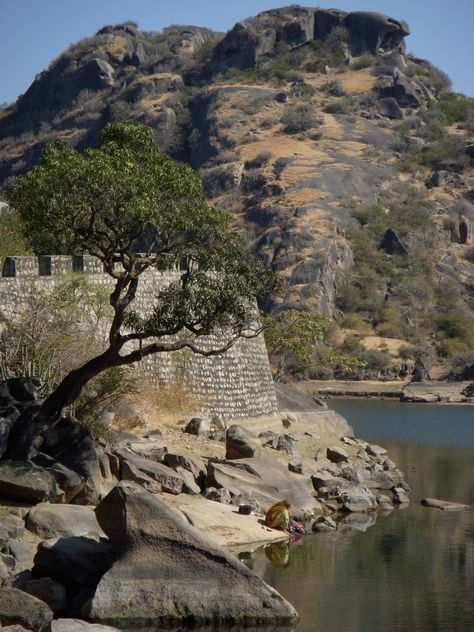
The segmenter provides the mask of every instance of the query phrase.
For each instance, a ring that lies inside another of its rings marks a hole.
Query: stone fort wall
[[[220,356],[204,357],[187,352],[163,353],[153,355],[136,364],[137,370],[150,384],[151,388],[157,388],[161,385],[179,382],[192,387],[195,394],[198,408],[201,413],[216,415],[225,420],[241,417],[268,415],[277,413],[277,404],[264,341],[262,335],[255,338],[239,340],[230,350]],[[21,314],[28,306],[29,299],[36,293],[51,289],[60,276],[75,271],[81,271],[90,276],[95,283],[111,287],[115,281],[104,272],[101,261],[91,256],[73,256],[8,257],[4,259],[0,281],[0,311],[9,317]],[[137,311],[149,311],[153,306],[157,290],[179,277],[179,270],[162,272],[149,268],[142,276],[134,305]],[[214,338],[203,339],[203,347],[212,348]]]

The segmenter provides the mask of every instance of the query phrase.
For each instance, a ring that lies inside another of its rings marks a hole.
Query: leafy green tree
[[[274,377],[278,379],[287,374],[302,373],[310,364],[315,341],[322,340],[330,325],[330,319],[320,313],[292,309],[280,312],[277,316],[268,316],[265,320],[265,338],[273,371]]]
[[[109,124],[102,132],[99,145],[80,153],[64,145],[48,146],[36,166],[29,172],[13,181],[6,189],[7,200],[21,215],[26,233],[36,252],[70,254],[88,252],[101,260],[107,273],[115,282],[109,299],[113,312],[106,349],[68,374],[45,400],[35,418],[34,437],[60,417],[62,409],[74,402],[87,382],[106,369],[131,364],[151,354],[186,349],[207,356],[224,353],[241,336],[256,335],[255,313],[252,308],[255,296],[273,292],[277,286],[275,276],[249,257],[236,234],[230,230],[228,214],[208,205],[199,179],[188,165],[177,163],[159,152],[152,129],[140,124],[128,122]],[[139,314],[132,309],[141,276],[149,268],[176,269],[184,261],[186,266],[179,278],[157,293],[155,308],[148,314]],[[224,334],[225,340],[208,349],[201,344],[202,338],[214,333]],[[32,438],[26,437],[23,442],[23,448]]]
[[[0,258],[11,256],[27,255],[31,253],[31,249],[22,233],[21,226],[21,221],[17,213],[5,206],[3,208],[0,204]]]

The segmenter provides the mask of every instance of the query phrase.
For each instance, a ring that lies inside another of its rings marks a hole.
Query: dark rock
[[[62,493],[49,472],[43,468],[39,467],[28,461],[2,461],[0,464],[0,496],[18,501],[28,502],[32,504],[49,500],[57,500]]]
[[[275,94],[275,100],[280,103],[286,103],[288,100],[288,94],[285,92],[279,92]]]
[[[14,420],[8,418],[0,417],[0,458],[3,456],[7,449],[8,445],[8,440],[12,426],[13,426]]]
[[[295,424],[297,422],[297,418],[293,415],[291,414],[287,414],[282,417],[282,424],[284,428],[288,428]]]
[[[96,510],[98,520],[120,557],[101,580],[91,601],[83,611],[85,616],[99,622],[111,623],[122,628],[132,624],[144,628],[172,622],[176,624],[192,621],[194,626],[209,623],[223,628],[237,622],[242,626],[253,624],[289,624],[295,621],[296,614],[292,606],[230,554],[209,540],[187,523],[167,505],[135,484],[122,481],[105,497]]]
[[[243,506],[250,506],[254,512],[259,513],[263,513],[261,506],[257,500],[254,495],[246,493],[240,493],[233,496],[231,504],[238,507]]]
[[[383,238],[379,245],[379,249],[384,250],[387,254],[394,255],[402,256],[408,254],[408,250],[401,240],[396,232],[390,227],[385,233]]]
[[[160,482],[152,478],[138,467],[134,463],[127,459],[122,461],[121,466],[121,479],[133,481],[139,484],[152,493],[158,493],[162,491],[162,486]]]
[[[182,492],[192,494],[201,494],[201,489],[198,484],[197,484],[193,475],[190,471],[178,466],[175,471],[181,476],[183,480],[182,485]]]
[[[100,536],[104,535],[97,522],[93,508],[77,505],[41,503],[34,507],[28,514],[26,523],[29,530],[43,538],[47,539],[68,536],[84,536],[89,535]]]
[[[84,479],[78,474],[57,461],[49,455],[40,452],[30,460],[37,465],[45,468],[51,475],[64,493],[64,502],[68,503],[84,489]]]
[[[326,454],[328,459],[334,463],[341,463],[347,461],[349,457],[348,453],[343,449],[336,446],[327,448]]]
[[[185,428],[184,432],[195,435],[207,435],[210,430],[210,424],[208,419],[198,417],[198,418],[192,418]]]
[[[470,398],[473,397],[474,397],[474,383],[471,383],[464,388],[462,392],[463,395]]]
[[[391,119],[403,119],[403,113],[401,109],[396,100],[392,97],[387,97],[379,100],[379,110],[382,115],[387,117]]]
[[[445,170],[438,170],[433,172],[428,182],[428,186],[433,187],[439,187],[443,186],[446,182],[449,173]]]
[[[84,487],[73,499],[75,504],[96,504],[100,496],[101,474],[98,456],[94,441],[88,429],[72,417],[63,418],[45,433],[42,451],[69,469],[77,473],[84,481]]]
[[[384,98],[394,98],[400,107],[406,107],[417,108],[422,105],[419,94],[415,87],[410,82],[408,78],[398,71],[395,71],[392,82],[390,84],[380,87],[379,92],[380,96]]]
[[[39,579],[33,580],[26,582],[23,590],[33,596],[47,604],[54,614],[65,611],[69,605],[69,600],[66,594],[65,588],[62,585],[48,577],[44,577]]]
[[[163,433],[162,432],[160,429],[153,429],[147,433],[146,437],[151,440],[161,439],[163,437]]]
[[[311,476],[312,482],[315,490],[319,492],[322,487],[331,489],[334,488],[343,489],[349,487],[349,482],[345,479],[341,477],[334,476],[324,470]]]
[[[294,457],[298,453],[297,446],[297,439],[289,434],[284,434],[279,436],[276,448],[278,451],[282,451]]]
[[[49,607],[42,601],[24,592],[14,588],[4,587],[0,589],[0,621],[2,625],[17,624],[21,625],[34,632],[48,632],[53,617],[53,613]]]
[[[107,542],[99,542],[93,538],[79,537],[68,537],[44,541],[40,543],[34,560],[33,575],[38,578],[43,577],[49,577],[63,585],[68,593],[74,595],[84,587],[94,588],[99,580],[110,567],[115,558],[111,545]]]
[[[470,244],[472,240],[472,222],[468,219],[463,216],[461,216],[459,220],[459,226],[460,244]]]
[[[257,437],[252,432],[240,425],[233,425],[228,428],[226,435],[226,459],[237,459],[253,457],[258,454],[260,448],[260,444]]]
[[[299,474],[303,474],[304,470],[304,468],[303,463],[299,462],[291,461],[288,464],[288,470],[295,473]]]

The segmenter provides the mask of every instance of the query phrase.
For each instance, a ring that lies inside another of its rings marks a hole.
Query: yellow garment
[[[272,506],[267,512],[265,518],[265,523],[268,527],[277,529],[278,528],[283,530],[288,529],[289,523],[289,515],[287,505],[283,502],[279,502]]]

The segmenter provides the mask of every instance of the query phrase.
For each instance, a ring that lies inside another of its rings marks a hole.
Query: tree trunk
[[[93,378],[108,368],[117,365],[118,352],[110,348],[103,353],[87,362],[82,366],[70,372],[46,399],[36,412],[25,411],[16,422],[10,433],[6,458],[14,460],[22,460],[32,458],[39,451],[42,441],[42,436],[46,429],[58,422],[61,417],[63,409],[74,402],[79,396],[84,386]]]

